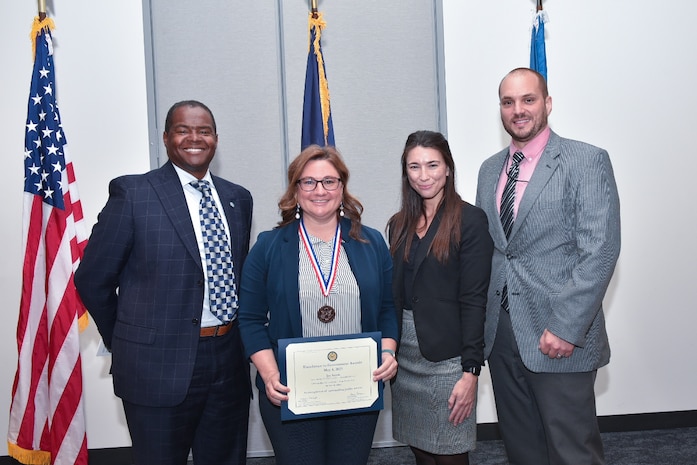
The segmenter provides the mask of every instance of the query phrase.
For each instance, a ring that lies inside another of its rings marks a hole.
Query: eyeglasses
[[[320,180],[309,177],[298,179],[297,183],[301,190],[308,192],[315,190],[318,184],[322,184],[325,190],[329,191],[333,191],[338,189],[341,182],[341,178],[331,177],[326,177]]]

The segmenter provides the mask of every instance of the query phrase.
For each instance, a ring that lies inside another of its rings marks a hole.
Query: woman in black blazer
[[[439,132],[419,131],[410,135],[407,139],[402,157],[402,207],[388,222],[390,249],[394,262],[393,293],[401,335],[398,353],[400,364],[399,373],[392,383],[392,402],[393,435],[399,441],[410,445],[418,464],[469,464],[468,452],[474,448],[476,440],[476,425],[475,412],[478,375],[483,364],[484,320],[493,246],[485,213],[478,208],[462,200],[455,189],[455,166],[448,142]]]

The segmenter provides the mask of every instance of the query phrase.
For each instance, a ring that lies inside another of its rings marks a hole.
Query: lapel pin
[[[229,203],[232,208],[235,208],[235,205],[233,201],[232,201]]]

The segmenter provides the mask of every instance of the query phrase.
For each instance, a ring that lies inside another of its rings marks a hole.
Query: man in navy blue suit
[[[248,362],[244,357],[237,323],[236,290],[249,245],[253,198],[245,188],[210,174],[209,166],[215,154],[218,139],[214,117],[209,108],[198,101],[183,101],[172,106],[167,115],[163,137],[169,160],[165,165],[146,174],[118,177],[109,184],[109,198],[94,227],[82,261],[75,275],[75,284],[107,347],[112,352],[112,371],[115,394],[122,399],[131,438],[134,463],[138,465],[186,464],[190,449],[196,464],[243,464],[246,460],[247,432],[251,389]],[[204,194],[195,186],[207,182],[226,234],[218,235],[232,252],[232,265],[225,265],[220,277],[231,291],[220,314],[212,312],[220,306],[216,296],[208,292],[218,284],[209,284],[205,242],[209,227],[199,216],[199,205]]]

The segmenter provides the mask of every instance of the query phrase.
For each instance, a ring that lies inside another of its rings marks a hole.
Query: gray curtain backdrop
[[[218,153],[211,169],[216,174],[248,187],[255,201],[252,243],[259,232],[273,228],[279,219],[277,203],[286,186],[286,166],[300,151],[302,108],[308,48],[308,16],[311,4],[307,0],[226,1],[144,0],[146,56],[152,167],[163,164],[167,159],[161,138],[167,109],[178,100],[195,99],[206,103],[215,115],[219,136]],[[336,143],[351,172],[348,188],[364,204],[363,223],[383,231],[388,219],[400,205],[401,150],[408,134],[418,129],[445,130],[444,87],[441,1],[407,0],[380,2],[360,0],[325,1],[318,3],[327,25],[322,34],[322,47],[329,86]],[[264,455],[271,450],[254,401],[250,421],[250,455]],[[389,389],[386,390],[386,410],[381,414],[374,445],[392,445]]]
[[[310,5],[308,0],[243,1],[213,0],[194,2],[179,0],[144,0],[149,81],[152,166],[166,162],[161,136],[165,114],[172,103],[186,99],[197,99],[209,105],[215,115],[220,138],[217,157],[212,168],[215,173],[247,187],[254,195],[255,205],[253,236],[274,226],[278,219],[277,201],[285,187],[285,168],[299,152],[305,72],[308,48],[307,22]],[[401,150],[408,133],[420,129],[444,130],[443,76],[438,44],[442,39],[439,1],[405,0],[382,2],[360,0],[342,1],[318,1],[327,26],[322,35],[322,45],[329,86],[336,142],[351,172],[349,188],[365,205],[364,223],[383,231],[387,219],[398,208]]]

